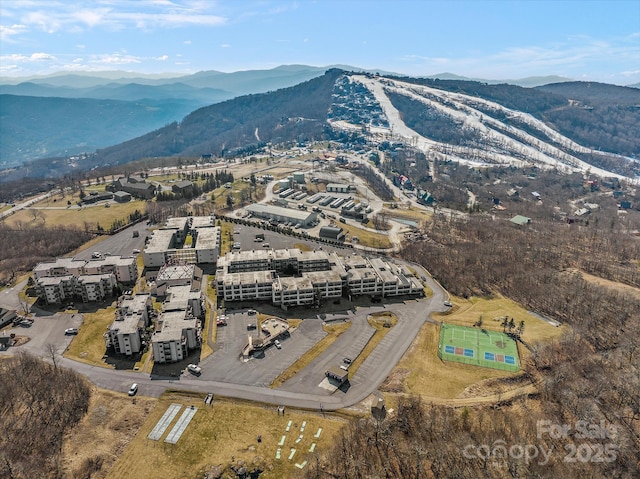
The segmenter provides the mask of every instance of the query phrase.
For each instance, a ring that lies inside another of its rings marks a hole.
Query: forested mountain
[[[332,68],[324,75],[288,88],[266,93],[247,95],[198,109],[183,119],[121,144],[101,149],[78,164],[59,160],[54,170],[58,174],[104,166],[113,166],[144,158],[179,156],[199,158],[203,153],[219,156],[256,151],[267,144],[301,140],[342,139],[347,143],[383,142],[382,133],[390,140],[403,142],[451,160],[490,164],[532,165],[595,173],[606,176],[612,174],[632,177],[640,174],[640,164],[624,157],[640,159],[640,91],[632,88],[574,82],[550,85],[539,88],[525,88],[507,84],[492,85],[470,81],[424,79],[352,73]],[[46,175],[51,162],[45,160],[28,166],[29,175]],[[13,178],[25,174],[26,169],[14,173]]]
[[[174,121],[176,117],[182,117],[197,107],[199,103],[173,100],[128,102],[113,100],[48,98],[39,98],[27,96],[0,95],[0,169],[16,166],[34,158],[70,155],[94,151],[98,148],[118,143],[136,137]]]

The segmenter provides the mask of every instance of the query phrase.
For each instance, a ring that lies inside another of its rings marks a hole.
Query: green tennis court
[[[504,333],[469,327],[448,324],[442,323],[441,328],[438,355],[441,359],[489,368],[515,372],[520,369],[520,365],[516,341]]]

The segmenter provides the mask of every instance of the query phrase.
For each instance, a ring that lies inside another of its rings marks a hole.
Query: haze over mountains
[[[261,143],[301,138],[317,139],[335,136],[338,129],[329,130],[327,121],[349,121],[354,125],[372,127],[376,121],[389,123],[389,111],[382,112],[381,104],[390,104],[401,113],[404,125],[419,136],[450,148],[437,147],[445,153],[458,152],[452,157],[484,162],[503,156],[531,160],[554,150],[550,158],[571,165],[586,162],[620,174],[633,176],[635,166],[593,152],[597,150],[640,158],[640,90],[595,83],[568,82],[560,77],[529,78],[518,81],[529,88],[495,82],[479,82],[443,73],[440,80],[400,78],[396,75],[386,83],[380,79],[367,86],[352,75],[349,83],[364,88],[341,106],[336,103],[341,97],[339,78],[346,78],[342,70],[296,65],[289,65],[273,69],[228,73],[209,71],[181,77],[133,76],[115,72],[82,75],[70,74],[33,78],[28,82],[16,83],[16,79],[0,79],[0,168],[12,168],[39,157],[67,156],[100,149],[99,153],[80,165],[48,168],[43,161],[22,169],[17,176],[31,175],[42,176],[99,166],[120,164],[143,157],[212,154],[219,155],[235,148],[255,147]],[[418,94],[411,83],[424,85]],[[437,93],[445,90],[465,96]],[[373,116],[369,107],[381,110]],[[543,153],[522,153],[533,149]],[[363,70],[344,67],[355,72]]]

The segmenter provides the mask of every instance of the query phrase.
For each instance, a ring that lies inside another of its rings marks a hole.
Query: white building
[[[195,264],[206,263],[215,263],[218,257],[220,245],[220,228],[215,226],[215,216],[203,216],[201,217],[188,217],[170,218],[163,227],[153,232],[142,254],[145,267],[150,268],[158,268],[172,260],[176,260],[180,262]]]
[[[317,213],[310,211],[286,208],[278,206],[259,204],[252,204],[245,207],[245,210],[256,217],[274,220],[280,223],[286,223],[299,224],[302,226],[308,226],[313,222],[317,221]]]
[[[115,315],[115,319],[105,336],[107,347],[112,346],[115,352],[119,354],[131,355],[139,353],[142,349],[141,333],[149,324],[149,311],[152,307],[151,295],[147,294],[138,294],[133,296],[129,295],[122,296],[119,300]]]
[[[345,184],[333,183],[329,183],[326,187],[326,191],[328,192],[341,193],[348,193],[354,189],[351,185]]]
[[[189,350],[197,348],[200,344],[200,321],[186,310],[164,311],[158,319],[158,329],[152,336],[152,344],[154,363],[168,363],[180,361],[187,357]]]
[[[351,295],[389,296],[418,295],[423,293],[423,285],[406,269],[381,259],[352,255],[342,258],[335,253],[320,251],[303,252],[297,249],[244,251],[234,253],[229,253],[219,259],[216,275],[217,296],[226,301],[271,300],[272,304],[284,307],[300,305],[318,304],[322,299],[342,297],[344,291]]]

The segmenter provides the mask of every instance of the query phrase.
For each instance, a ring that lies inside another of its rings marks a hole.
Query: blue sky
[[[0,0],[0,76],[22,76],[51,73],[62,70],[75,71],[123,70],[144,73],[192,73],[204,70],[230,71],[271,68],[284,64],[304,64],[318,66],[341,64],[420,76],[449,72],[464,76],[491,79],[511,79],[542,75],[559,75],[575,79],[627,84],[640,82],[640,0],[500,1],[468,0],[435,1],[431,0],[210,0],[97,0],[93,1],[53,0]]]

